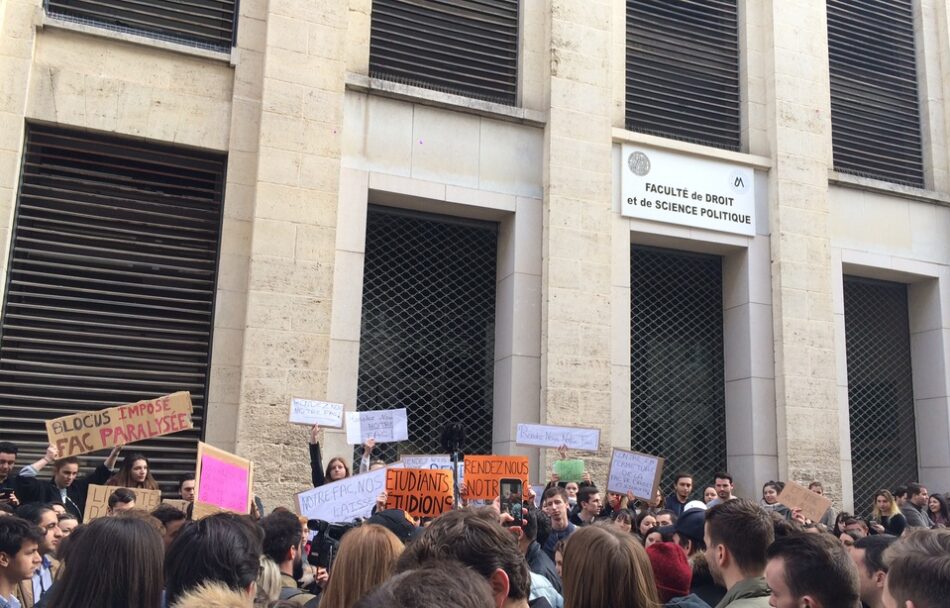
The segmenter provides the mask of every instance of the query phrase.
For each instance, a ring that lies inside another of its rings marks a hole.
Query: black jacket
[[[545,577],[554,587],[558,593],[562,593],[562,587],[561,580],[557,573],[556,567],[554,563],[542,549],[540,545],[537,541],[533,541],[529,547],[525,557],[531,572]]]
[[[103,464],[99,464],[92,473],[75,479],[66,489],[66,498],[64,502],[59,489],[55,485],[52,479],[43,481],[36,478],[20,477],[19,482],[20,491],[24,496],[17,495],[21,503],[32,502],[57,503],[63,503],[67,511],[77,517],[78,521],[82,524],[89,484],[104,485],[112,475],[112,471]]]

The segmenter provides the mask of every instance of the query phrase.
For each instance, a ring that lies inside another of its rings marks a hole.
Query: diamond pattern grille
[[[465,453],[488,454],[492,449],[493,373],[497,225],[394,210],[372,206],[368,215],[364,272],[357,406],[360,411],[404,407],[408,409],[409,441],[380,447],[377,453],[388,460],[395,460],[399,454],[441,453],[440,436],[445,423],[462,422],[466,432]]]
[[[915,480],[917,476],[916,439],[907,294],[906,285],[851,277],[844,277],[844,299],[850,428],[855,511],[867,514],[870,510],[873,492],[880,488],[889,488]]]
[[[631,445],[634,450],[666,457],[662,486],[668,488],[676,471],[684,469],[693,473],[696,487],[711,483],[714,472],[724,467],[726,462],[722,287],[721,258],[717,257],[637,247],[632,247],[631,267],[632,310],[631,367]]]

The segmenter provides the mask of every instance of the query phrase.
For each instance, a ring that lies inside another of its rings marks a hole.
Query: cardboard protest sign
[[[88,523],[93,520],[108,515],[108,499],[120,487],[90,484],[87,491],[87,497],[83,517],[83,523]],[[135,509],[144,510],[151,513],[161,502],[161,491],[138,488],[127,488],[135,494]]]
[[[465,483],[467,491],[466,498],[473,499],[487,499],[492,500],[499,496],[499,481],[504,478],[516,478],[522,480],[525,494],[529,488],[528,475],[528,458],[524,456],[513,456],[491,455],[486,456],[472,455],[465,455]]]
[[[553,467],[553,472],[558,476],[560,481],[566,482],[571,481],[577,482],[582,480],[585,469],[585,464],[583,460],[579,459],[554,460]]]
[[[600,430],[595,428],[575,427],[569,427],[535,424],[519,423],[517,427],[516,444],[521,445],[557,448],[565,444],[568,448],[597,452],[599,450],[600,436]]]
[[[638,499],[651,500],[655,497],[662,473],[664,458],[620,449],[613,448],[608,478],[607,491],[625,494],[630,490]]]
[[[195,495],[193,519],[200,519],[215,512],[228,511],[243,514],[249,514],[252,499],[253,465],[250,461],[199,441],[197,458]]]
[[[387,469],[386,486],[387,498],[386,509],[402,509],[414,517],[434,517],[452,509],[453,503],[453,475],[451,471],[440,469],[418,469],[403,468],[401,469]]]
[[[317,519],[329,522],[348,522],[361,517],[369,517],[380,493],[386,490],[387,469],[378,469],[362,474],[353,476],[296,494],[298,513],[311,519]]]
[[[104,409],[99,411],[81,412],[46,421],[46,428],[50,444],[57,447],[60,459],[92,452],[193,428],[190,392],[177,392],[158,398]]]
[[[806,488],[794,482],[788,481],[783,490],[778,497],[778,501],[790,509],[799,508],[802,510],[802,514],[809,520],[818,523],[831,505],[831,500],[822,495],[817,494]]]
[[[405,408],[400,409],[353,412],[345,412],[347,442],[354,445],[364,444],[366,440],[373,438],[378,443],[383,443],[408,440],[407,412]]]
[[[311,426],[315,424],[335,428],[342,428],[343,422],[344,404],[305,399],[292,398],[289,422]]]
[[[163,499],[160,504],[166,504],[175,507],[183,512],[187,512],[188,507],[191,503],[189,501],[181,499]]]

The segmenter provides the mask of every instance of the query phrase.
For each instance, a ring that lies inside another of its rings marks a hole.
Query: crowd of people
[[[946,497],[915,483],[876,492],[866,518],[830,510],[815,522],[781,503],[783,482],[768,481],[755,501],[735,496],[732,475],[716,472],[713,484],[700,490],[689,473],[675,474],[670,493],[641,501],[633,496],[601,491],[588,473],[579,480],[561,480],[554,474],[537,500],[525,500],[521,521],[495,503],[461,500],[455,509],[420,523],[402,511],[386,509],[383,495],[368,520],[336,524],[310,521],[282,507],[249,515],[222,512],[192,521],[188,505],[194,500],[194,475],[179,479],[177,497],[186,508],[163,504],[150,512],[136,507],[136,489],[158,489],[146,457],[138,453],[127,454],[116,471],[118,447],[93,472],[80,477],[76,458],[59,458],[51,446],[44,457],[15,471],[17,446],[0,441],[0,608],[264,608],[301,606],[327,608],[528,608],[765,608],[856,608],[934,608],[950,606],[950,532]],[[324,469],[316,427],[310,445],[314,486],[351,476],[346,459],[333,457]],[[87,486],[93,483],[118,486],[109,498],[108,515],[83,522]],[[373,459],[373,441],[364,446],[358,470],[364,472],[386,464]],[[824,493],[820,482],[811,482],[810,491]]]

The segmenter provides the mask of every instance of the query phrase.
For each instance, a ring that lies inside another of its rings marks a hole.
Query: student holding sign
[[[160,490],[159,485],[152,476],[149,461],[143,454],[136,452],[125,457],[118,472],[109,479],[106,485],[128,488],[137,488],[151,490]]]
[[[313,424],[310,435],[310,451],[312,482],[314,487],[319,487],[329,482],[337,481],[350,477],[351,473],[343,457],[334,457],[328,463],[325,470],[323,470],[321,449],[318,438],[320,428],[319,424]],[[375,441],[372,437],[363,444],[363,455],[361,459],[359,472],[364,473],[370,470],[372,452],[375,446]]]
[[[111,478],[113,469],[122,446],[116,446],[112,450],[106,460],[91,473],[80,478],[78,474],[79,470],[79,459],[74,456],[59,459],[53,465],[53,477],[47,483],[37,480],[29,485],[26,493],[29,497],[22,500],[22,502],[58,503],[64,505],[65,509],[74,516],[82,523],[88,489],[91,484],[103,485]]]

